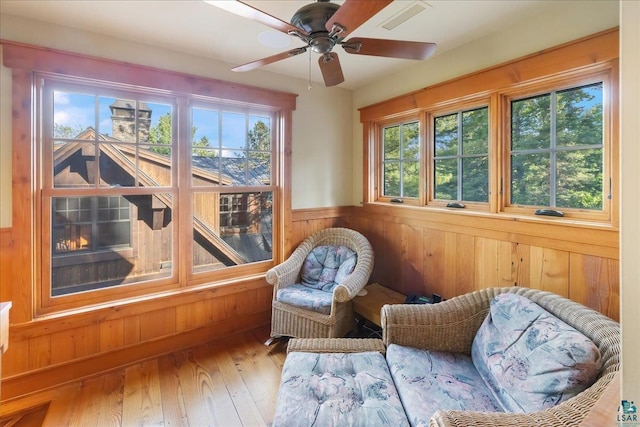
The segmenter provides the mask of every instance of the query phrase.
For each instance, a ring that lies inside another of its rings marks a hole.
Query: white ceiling
[[[294,37],[286,36],[291,40],[288,47],[271,48],[258,41],[260,32],[277,32],[265,26],[237,16],[199,0],[90,0],[0,0],[0,13],[24,17],[124,39],[227,62],[232,67],[302,46],[302,42]],[[433,42],[438,45],[436,55],[497,31],[506,25],[512,26],[534,15],[553,12],[561,1],[537,0],[396,0],[347,37],[364,37]],[[355,89],[379,78],[396,72],[415,61],[347,54],[342,48],[337,48],[346,81],[339,87]],[[323,82],[317,65],[318,53],[306,53],[262,67],[271,72],[307,80],[311,69],[311,81]],[[247,3],[287,22],[299,8],[313,1],[282,0],[278,1],[256,0]],[[425,10],[392,30],[383,29],[380,25],[416,2],[426,6]],[[338,0],[334,3],[342,4],[345,0]]]

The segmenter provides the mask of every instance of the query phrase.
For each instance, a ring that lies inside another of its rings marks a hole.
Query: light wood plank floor
[[[49,427],[72,426],[180,426],[193,427],[216,426],[268,426],[272,424],[282,366],[286,355],[286,341],[280,341],[267,348],[263,343],[270,337],[268,326],[133,365],[111,373],[66,386],[49,393],[51,403],[40,405],[38,409],[2,420],[1,427],[45,426]]]

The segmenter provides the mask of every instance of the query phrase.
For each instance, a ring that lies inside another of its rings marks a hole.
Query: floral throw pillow
[[[518,412],[532,412],[549,408],[578,394],[594,382],[602,366],[601,356],[598,347],[588,338],[574,328],[554,316],[527,298],[511,293],[498,295],[491,303],[490,311],[476,335],[472,347],[472,358],[474,365],[505,411]]]
[[[316,246],[309,254],[305,260],[301,272],[301,284],[316,289],[328,292],[332,292],[334,288],[347,278],[354,270],[357,259],[356,253],[348,247],[331,245]]]

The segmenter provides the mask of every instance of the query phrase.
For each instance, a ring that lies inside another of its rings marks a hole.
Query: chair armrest
[[[385,345],[395,344],[439,351],[463,353],[470,354],[473,340],[488,312],[491,299],[496,295],[490,288],[461,296],[436,304],[408,304],[386,305],[382,307],[381,316],[381,321],[383,332],[383,340]]]
[[[268,270],[265,277],[267,282],[272,285],[277,289],[286,287],[295,283],[299,276],[300,271],[307,256],[313,248],[313,243],[307,239],[300,244],[286,260]]]
[[[327,353],[349,353],[373,351],[377,351],[384,355],[386,350],[381,340],[372,338],[355,339],[351,338],[294,338],[289,340],[287,349],[287,353],[297,351],[304,352]]]

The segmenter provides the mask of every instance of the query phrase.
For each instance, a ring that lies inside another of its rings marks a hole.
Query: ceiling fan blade
[[[232,71],[239,72],[243,72],[252,70],[264,65],[270,64],[284,59],[304,53],[307,50],[306,47],[301,47],[267,57],[254,61],[232,68]]]
[[[331,52],[320,56],[319,61],[318,61],[326,86],[334,86],[344,82],[344,78],[341,66],[339,60],[338,56],[335,52]]]
[[[304,30],[288,23],[239,0],[205,0],[205,2],[212,5],[233,13],[242,17],[261,23],[286,34],[290,32],[296,32],[308,37],[308,33]]]
[[[346,0],[327,22],[326,27],[327,31],[331,32],[334,24],[338,24],[345,29],[338,35],[343,38],[376,14],[394,0]]]
[[[365,55],[406,59],[423,60],[433,55],[436,49],[436,43],[434,43],[381,39],[365,38],[352,38],[342,43],[342,46],[347,53]]]

